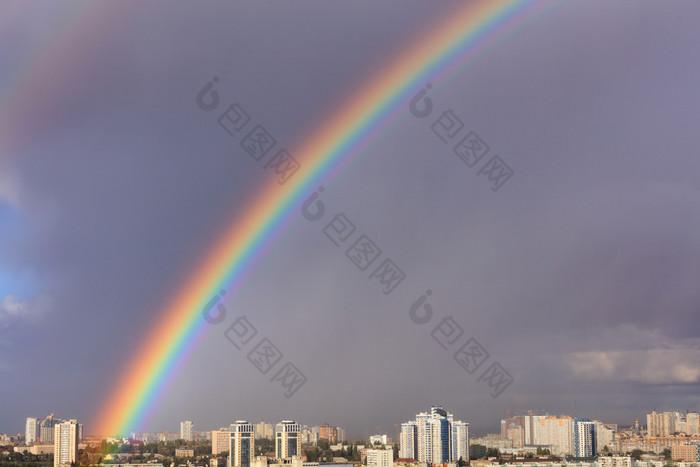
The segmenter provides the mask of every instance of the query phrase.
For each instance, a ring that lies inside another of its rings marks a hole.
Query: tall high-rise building
[[[542,417],[536,425],[536,445],[550,445],[554,455],[573,454],[574,434],[573,424],[574,420],[570,417]]]
[[[194,426],[192,421],[182,421],[180,424],[180,439],[187,441],[194,441]]]
[[[596,452],[600,452],[606,446],[612,445],[615,440],[617,431],[617,425],[613,424],[605,424],[599,421],[595,421]]]
[[[241,420],[231,425],[228,463],[228,467],[250,467],[253,461],[255,454],[255,433],[253,424],[246,421]]]
[[[54,441],[54,430],[56,425],[62,421],[56,418],[53,413],[47,417],[39,422],[39,439],[42,444],[52,444]]]
[[[366,451],[367,467],[393,467],[393,449],[390,448],[386,449],[369,449]]]
[[[440,406],[432,406],[429,414],[425,412],[417,414],[416,420],[401,424],[400,457],[415,459],[421,462],[436,464],[441,464],[458,460],[455,455],[461,456],[464,460],[468,459],[469,442],[468,437],[468,423],[453,420],[453,415],[447,412]]]
[[[537,439],[542,437],[540,426],[540,421],[548,417],[541,415],[536,415],[531,411],[524,415],[518,415],[501,420],[501,439],[506,440],[510,440],[512,447],[518,447],[544,444]]]
[[[671,412],[666,412],[658,413],[653,410],[651,414],[647,414],[647,437],[663,437],[672,435],[676,431],[675,426],[675,415]]]
[[[595,423],[588,419],[576,419],[574,422],[574,457],[592,457],[596,456],[596,436]]]
[[[687,432],[688,435],[692,435],[700,433],[700,414],[693,412],[686,414],[686,418]]]
[[[401,423],[401,428],[399,444],[400,444],[399,454],[399,458],[406,459],[415,459],[417,450],[417,424],[414,422]]]
[[[36,442],[39,435],[39,422],[36,418],[30,417],[26,419],[25,440],[26,444],[30,444]]]
[[[337,427],[331,426],[327,424],[323,424],[320,428],[319,439],[325,439],[331,444],[336,444],[338,441],[338,436]]]
[[[510,441],[512,448],[520,449],[524,447],[525,439],[525,431],[524,426],[512,423],[506,427],[506,439]]]
[[[289,459],[293,456],[301,456],[301,428],[299,424],[290,420],[284,420],[276,425],[275,430],[275,454],[277,459]]]
[[[212,455],[216,455],[222,452],[227,452],[229,448],[230,438],[230,431],[226,429],[221,428],[220,430],[214,430],[211,432],[212,450]]]
[[[54,427],[54,467],[65,467],[78,460],[78,450],[80,429],[78,422],[74,419],[66,422],[58,423]]]
[[[302,444],[307,443],[316,443],[318,440],[318,431],[314,432],[313,429],[311,429],[307,427],[303,427],[301,433],[301,440]]]
[[[452,424],[452,461],[458,461],[460,458],[468,463],[469,459],[469,424],[461,421],[454,421]]]
[[[255,435],[256,439],[263,438],[271,439],[274,437],[274,433],[272,424],[262,421],[255,425]]]

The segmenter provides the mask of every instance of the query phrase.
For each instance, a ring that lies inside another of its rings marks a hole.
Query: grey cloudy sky
[[[232,314],[244,315],[307,375],[308,381],[289,399],[223,337],[224,325],[212,327],[179,370],[144,430],[176,429],[179,420],[193,420],[197,429],[212,429],[242,419],[341,425],[355,436],[387,431],[437,402],[479,430],[494,430],[506,410],[540,409],[628,424],[652,409],[700,409],[700,158],[700,92],[700,3],[614,3],[600,0],[561,3],[513,31],[475,60],[455,70],[429,92],[436,110],[451,110],[514,170],[514,176],[497,192],[430,130],[435,118],[417,119],[406,110],[333,178],[324,181],[327,213],[343,213],[405,271],[406,279],[388,296],[323,235],[323,225],[296,214],[225,304]],[[194,103],[197,91],[216,74],[222,102],[238,102],[283,145],[293,149],[356,89],[460,3],[391,0],[382,2],[115,3],[89,7],[82,2],[5,2],[0,9],[0,353],[0,432],[23,432],[24,418],[56,412],[86,421],[86,432],[128,357],[148,334],[165,303],[183,287],[222,229],[248,206],[271,176]],[[438,322],[449,315],[465,330],[456,347],[472,336],[490,353],[488,362],[470,375],[430,336]],[[513,376],[513,383],[496,399],[478,375],[496,360]],[[421,326],[409,319],[409,308],[429,288],[433,321]]]

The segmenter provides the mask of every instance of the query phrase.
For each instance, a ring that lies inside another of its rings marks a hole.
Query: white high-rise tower
[[[74,419],[69,421],[56,424],[54,427],[54,467],[67,467],[78,460],[78,448],[80,432],[79,424]]]
[[[194,427],[192,421],[182,421],[180,424],[180,439],[187,441],[194,441]]]

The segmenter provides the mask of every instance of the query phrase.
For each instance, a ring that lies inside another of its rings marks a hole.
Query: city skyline
[[[565,413],[551,413],[546,410],[539,410],[505,411],[510,417],[500,419],[500,429],[497,423],[491,428],[485,428],[475,431],[467,420],[466,425],[469,436],[480,436],[500,432],[505,439],[510,437],[507,433],[509,422],[526,416],[533,419],[525,425],[521,435],[523,444],[534,444],[531,423],[535,420],[552,420],[565,419],[572,422],[572,431],[576,422],[599,422],[624,429],[638,426],[650,436],[670,436],[677,432],[689,434],[700,434],[700,409],[682,411],[675,410],[658,411],[654,409],[637,417],[630,423],[621,423],[605,419],[593,419]],[[303,437],[304,431],[309,430],[316,433],[314,440],[325,439],[333,443],[347,440],[346,430],[340,425],[298,423],[287,419],[274,423],[262,419],[256,423],[250,422],[256,439],[261,438],[275,439],[276,428],[284,424],[292,424],[299,427],[299,432]],[[179,422],[178,429],[169,431],[166,427],[149,432],[133,432],[123,437],[129,439],[134,433],[158,435],[163,432],[175,435],[176,439],[193,440],[196,434],[211,433],[231,433],[239,423],[249,423],[238,419],[227,426],[207,427],[196,431],[194,421],[188,420]],[[30,433],[40,433],[43,426],[46,434],[53,434],[55,424],[66,422],[52,413],[45,418],[27,417],[24,426],[25,439],[32,439]],[[400,427],[407,424],[402,422],[393,424],[394,431],[378,429],[373,432],[365,430],[362,434],[349,433],[354,440],[385,436],[397,444],[401,438]],[[452,422],[459,424],[464,422],[454,420],[453,414],[444,411],[441,404],[432,404],[430,413],[422,412],[418,414],[419,419],[427,419],[436,410],[445,412],[445,417]],[[80,437],[82,438],[83,424],[80,423]],[[307,443],[302,436],[301,442]],[[53,436],[47,442],[53,442]]]

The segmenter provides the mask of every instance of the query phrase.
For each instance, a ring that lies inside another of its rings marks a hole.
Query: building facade
[[[389,448],[390,449],[369,449],[366,451],[367,467],[393,467],[393,449]]]
[[[401,427],[399,445],[400,443],[399,458],[406,459],[415,459],[417,448],[417,425],[411,421],[407,423],[402,423]]]
[[[696,444],[687,444],[685,445],[678,445],[671,448],[672,452],[671,456],[673,461],[690,462],[700,462],[700,445]]]
[[[59,423],[63,421],[56,418],[53,413],[47,417],[39,422],[39,437],[42,444],[54,444],[54,438],[55,426]]]
[[[221,429],[219,430],[214,430],[211,432],[212,450],[212,454],[215,455],[219,454],[223,452],[228,452],[230,440],[230,430]]]
[[[400,457],[435,464],[441,464],[458,460],[462,456],[464,460],[468,459],[469,444],[468,423],[454,420],[453,415],[447,412],[440,406],[432,406],[430,412],[417,413],[416,420],[401,424],[400,443]]]
[[[301,456],[301,428],[299,424],[290,420],[286,420],[277,424],[275,428],[275,454],[277,459],[289,459],[295,456]]]
[[[574,456],[587,458],[596,456],[596,436],[595,423],[588,419],[576,419],[574,422]]]
[[[194,427],[192,421],[182,421],[180,424],[180,439],[187,441],[194,441]]]
[[[35,418],[30,417],[26,419],[25,436],[25,444],[31,444],[36,442],[39,434],[39,421]]]
[[[73,462],[77,462],[78,458],[79,432],[79,426],[76,420],[70,420],[70,421],[59,423],[54,426],[54,467],[69,467]]]
[[[319,439],[324,439],[328,440],[329,444],[336,444],[338,441],[338,434],[337,427],[331,426],[327,424],[323,424],[320,428]]]
[[[452,461],[458,461],[460,458],[465,461],[469,462],[469,424],[461,421],[452,421],[452,438],[451,442],[452,446]]]
[[[632,467],[633,465],[632,458],[629,456],[600,456],[597,461],[598,467]]]
[[[255,435],[256,439],[265,438],[269,439],[273,439],[274,435],[274,428],[272,424],[262,421],[255,425]]]
[[[255,456],[255,434],[253,424],[240,420],[231,425],[231,430],[229,434],[229,446],[228,467],[250,467]]]
[[[543,417],[538,422],[536,426],[536,445],[550,446],[552,453],[556,455],[573,454],[574,426],[572,417]]]

